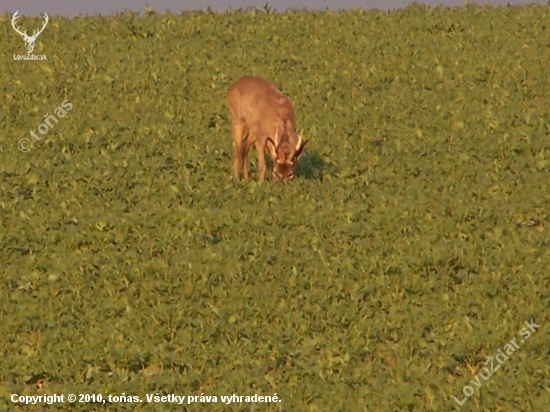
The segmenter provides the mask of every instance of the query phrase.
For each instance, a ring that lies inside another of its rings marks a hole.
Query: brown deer
[[[244,76],[235,82],[228,92],[226,100],[226,105],[230,113],[232,134],[234,142],[234,150],[232,168],[233,176],[238,179],[242,165],[244,180],[248,179],[248,152],[254,143],[258,162],[258,172],[259,180],[264,180],[267,169],[266,165],[265,152],[269,153],[273,161],[272,177],[275,182],[279,182],[283,179],[293,180],[295,176],[294,172],[295,166],[308,141],[303,139],[303,131],[297,136],[295,113],[290,100],[285,96],[273,85],[264,79],[253,76]],[[248,129],[248,136],[244,140],[244,133]]]

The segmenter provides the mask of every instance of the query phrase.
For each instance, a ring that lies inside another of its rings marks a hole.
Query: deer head
[[[43,26],[39,31],[34,30],[32,35],[28,36],[26,32],[21,32],[15,24],[16,20],[19,16],[17,10],[13,16],[11,23],[14,29],[17,33],[21,35],[21,36],[25,42],[25,46],[28,54],[32,53],[34,48],[35,42],[40,33],[44,30],[49,20],[48,16],[45,12],[45,16]]]
[[[288,134],[279,134],[279,128],[277,125],[275,136],[274,138],[268,137],[267,142],[268,150],[273,160],[273,164],[272,179],[277,183],[284,179],[293,180],[295,176],[294,170],[297,162],[302,153],[304,148],[308,141],[303,139],[303,130],[301,131],[296,140],[296,144],[291,143],[294,139],[289,139]]]

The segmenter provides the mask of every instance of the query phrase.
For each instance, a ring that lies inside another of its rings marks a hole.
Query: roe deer
[[[248,179],[248,153],[252,145],[255,144],[259,180],[264,180],[266,172],[265,151],[269,153],[273,161],[272,177],[275,182],[279,182],[284,178],[291,180],[295,178],[294,171],[296,163],[308,141],[303,139],[303,131],[297,136],[295,113],[290,100],[285,96],[273,85],[264,79],[253,76],[244,76],[235,82],[228,92],[226,100],[226,105],[230,113],[232,134],[234,142],[234,150],[232,168],[233,176],[238,180],[242,164],[244,180]],[[248,137],[244,140],[244,133],[248,128]]]

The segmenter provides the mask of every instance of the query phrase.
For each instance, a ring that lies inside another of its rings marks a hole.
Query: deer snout
[[[278,172],[274,170],[272,172],[272,178],[275,183],[280,183],[285,179],[289,181],[293,181],[295,177],[294,171],[291,170],[287,172],[283,173]]]

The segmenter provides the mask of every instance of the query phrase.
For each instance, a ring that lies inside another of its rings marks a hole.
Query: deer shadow
[[[323,172],[326,168],[326,164],[322,157],[315,153],[308,151],[300,158],[296,166],[296,177],[302,177],[309,180],[322,180]]]

